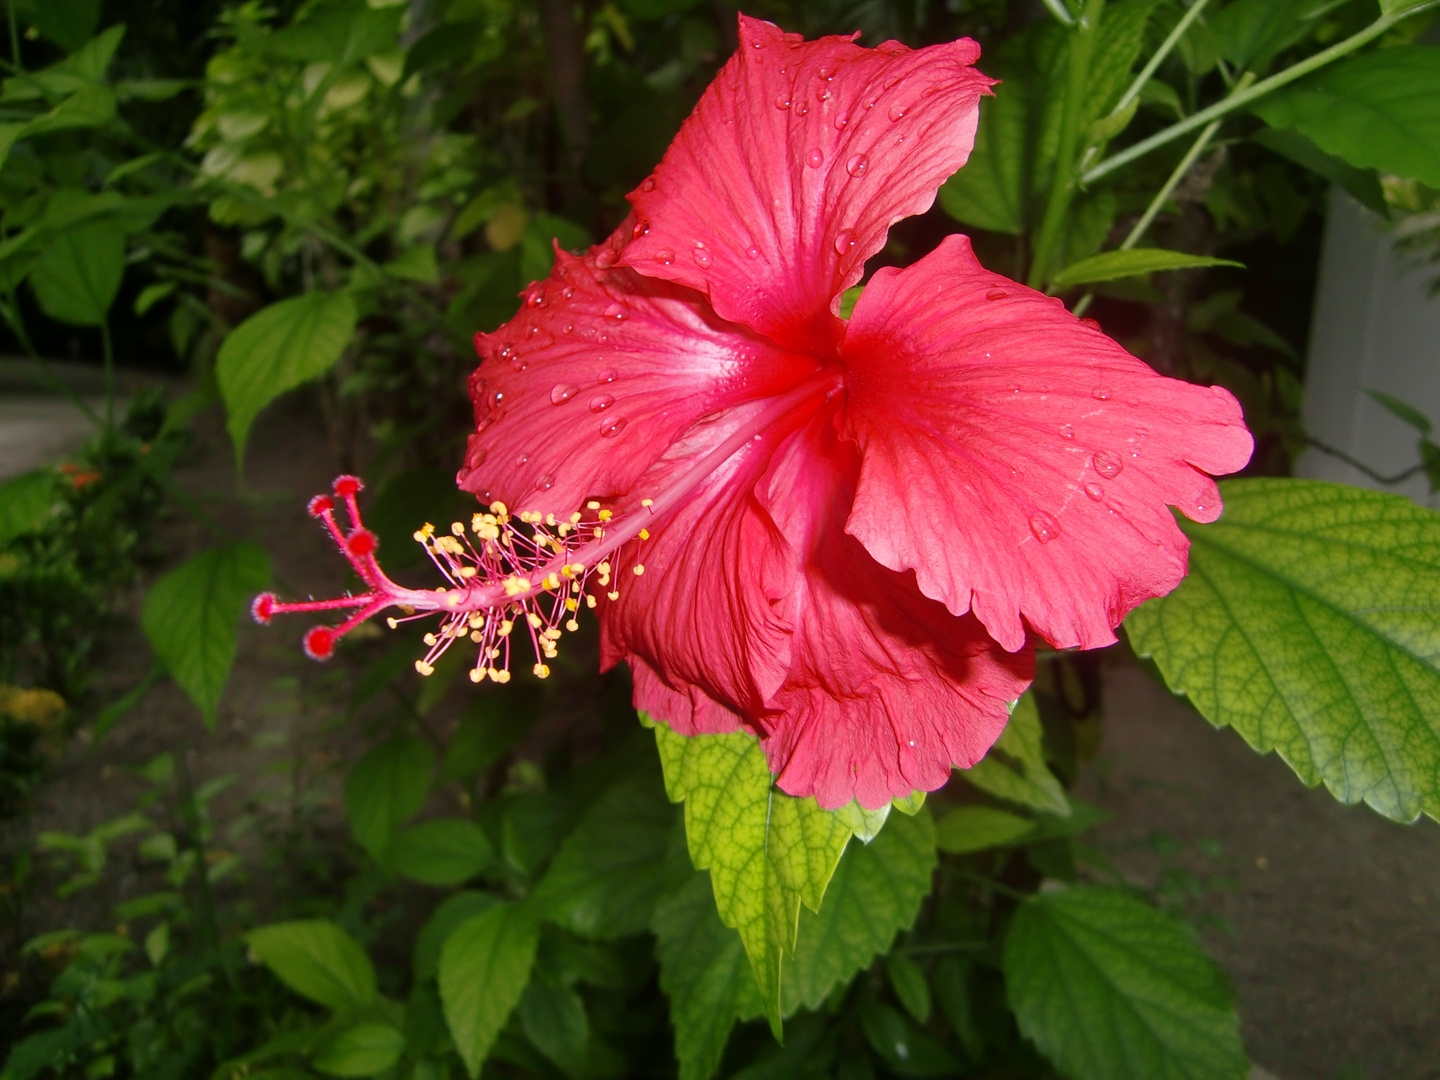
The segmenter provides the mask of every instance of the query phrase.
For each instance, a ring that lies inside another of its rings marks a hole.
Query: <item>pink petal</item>
[[[770,699],[763,744],[780,788],[795,796],[814,796],[828,810],[855,800],[870,810],[917,790],[933,791],[946,783],[953,767],[967,768],[981,758],[1003,729],[1011,702],[1023,693],[1033,676],[1033,650],[1007,655],[972,616],[957,618],[918,591],[913,574],[880,567],[857,541],[843,532],[859,465],[852,445],[839,442],[829,424],[816,423],[786,449],[771,473],[767,495],[782,528],[806,554],[797,600],[790,670],[781,689]]]
[[[1254,446],[1231,393],[1162,377],[1106,336],[1073,317],[1056,301],[981,268],[964,236],[949,236],[933,253],[905,270],[878,270],[856,307],[841,356],[848,368],[847,430],[860,447],[863,462],[855,504],[847,526],[878,561],[895,570],[914,569],[920,590],[958,614],[971,610],[1006,649],[1020,649],[1026,641],[1026,623],[1056,647],[1095,647],[1114,641],[1113,628],[1137,604],[1175,588],[1187,569],[1188,542],[1165,507],[1170,504],[1197,521],[1214,521],[1222,507],[1211,475],[1239,470]]]
[[[864,261],[883,247],[890,224],[931,207],[939,184],[965,162],[973,145],[980,97],[993,82],[971,67],[980,51],[969,39],[913,51],[895,42],[865,50],[848,38],[830,37],[809,43],[768,23],[740,16],[740,48],[713,81],[651,178],[630,195],[637,219],[636,236],[620,258],[648,276],[667,278],[707,293],[716,311],[793,349],[829,353],[839,337],[838,293],[861,278]]]
[[[559,251],[552,277],[527,289],[518,315],[495,332],[475,339],[482,362],[469,381],[478,424],[456,482],[486,502],[499,498],[512,509],[567,514],[586,499],[626,494],[671,442],[703,415],[791,387],[816,368],[814,360],[786,353],[745,329],[719,320],[701,295],[675,284],[647,279],[626,268],[611,266],[616,238],[581,259]]]

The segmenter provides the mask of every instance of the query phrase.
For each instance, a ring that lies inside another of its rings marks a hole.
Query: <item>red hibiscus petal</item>
[[[1194,520],[1214,521],[1222,507],[1211,476],[1240,469],[1254,447],[1232,394],[1160,376],[1103,334],[1082,324],[1056,301],[981,268],[964,236],[950,236],[933,253],[907,269],[877,271],[856,307],[841,356],[849,369],[847,420],[864,462],[848,528],[878,561],[893,569],[914,569],[920,589],[958,614],[972,609],[993,637],[1013,651],[1026,642],[1025,622],[1055,646],[1091,648],[1114,641],[1113,629],[1136,604],[1174,589],[1186,572],[1188,543],[1165,506],[1172,504]]]
[[[658,676],[648,684],[637,679],[636,704],[688,734],[732,723],[722,715],[711,719],[712,706],[754,717],[764,711],[764,700],[782,684],[789,662],[791,624],[787,599],[793,591],[795,564],[790,546],[753,494],[784,431],[774,426],[718,468],[685,503],[665,516],[648,540],[630,545],[615,559],[614,582],[621,596],[602,611],[602,660],[608,667],[623,657],[644,662]],[[659,488],[750,418],[758,406],[743,406],[699,428],[645,476],[644,485]],[[637,561],[645,568],[642,577],[632,574]]]
[[[656,170],[630,197],[636,216],[635,236],[620,258],[648,276],[666,278],[705,292],[720,315],[764,334],[788,348],[830,352],[842,331],[836,316],[839,292],[860,279],[865,261],[883,247],[890,224],[929,209],[943,180],[965,163],[973,144],[980,97],[993,82],[972,68],[980,49],[969,39],[913,51],[893,41],[868,50],[838,36],[807,42],[766,22],[740,16],[740,48],[709,87]]]
[[[947,782],[952,766],[970,767],[985,754],[1008,720],[1008,704],[1023,693],[1033,676],[1033,650],[1006,654],[971,615],[957,618],[917,589],[913,575],[880,567],[844,528],[859,466],[853,446],[839,442],[828,423],[814,423],[781,454],[768,480],[767,499],[787,535],[807,553],[795,610],[791,666],[784,684],[769,702],[763,744],[780,788],[795,796],[814,796],[828,810],[855,800],[872,809],[917,790],[935,790]]]
[[[611,243],[580,259],[560,251],[551,278],[531,286],[516,317],[492,334],[476,336],[482,362],[469,381],[477,421],[457,483],[486,502],[499,498],[512,509],[567,514],[587,499],[627,493],[669,444],[706,414],[791,387],[818,366],[812,359],[786,353],[744,328],[719,320],[701,294],[669,282],[646,279],[629,269],[598,265],[610,262]]]

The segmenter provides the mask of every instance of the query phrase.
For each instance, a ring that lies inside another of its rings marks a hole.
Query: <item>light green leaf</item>
[[[237,461],[242,460],[251,424],[260,411],[282,393],[331,369],[354,335],[358,313],[353,298],[345,293],[314,292],[284,300],[261,310],[232,331],[221,346],[216,363],[216,374],[229,416],[228,429],[235,444]]]
[[[1061,290],[1079,285],[1108,281],[1160,271],[1216,266],[1240,267],[1242,264],[1229,260],[1158,249],[1138,248],[1103,252],[1070,265],[1055,275],[1051,282],[1052,289]]]
[[[836,814],[821,810],[813,799],[794,799],[775,788],[757,739],[747,733],[684,737],[657,723],[655,731],[669,798],[685,803],[685,824],[691,859],[697,869],[709,869],[721,921],[738,930],[752,964],[773,1029],[780,1028],[781,956],[793,952],[801,902],[816,911],[852,832]]]
[[[462,818],[442,818],[424,822],[405,830],[392,842],[388,857],[389,864],[396,872],[421,883],[440,886],[453,886],[465,882],[491,865],[494,859],[493,848],[483,832],[473,821]]]
[[[1440,0],[1380,0],[1380,7],[1383,14],[1390,15],[1413,13],[1435,6]]]
[[[316,1070],[330,1075],[342,1077],[364,1077],[373,1076],[389,1069],[397,1063],[405,1050],[405,1036],[390,1024],[370,1022],[355,1025],[340,1032],[317,1051],[311,1063]]]
[[[995,98],[982,99],[980,120],[973,149],[966,165],[945,182],[938,194],[941,207],[957,221],[980,228],[1014,235],[1025,228],[1025,160],[1030,106],[1025,83],[1013,78],[1006,78],[1003,84],[995,89]]]
[[[916,790],[909,796],[892,800],[891,806],[909,816],[916,816],[924,806],[927,793],[921,790]]]
[[[322,919],[275,924],[250,931],[245,937],[249,948],[280,980],[297,993],[336,1012],[364,1009],[377,1001],[376,979],[372,964],[359,945],[334,923]]]
[[[1033,895],[1019,907],[1005,939],[1003,961],[1008,999],[1022,1031],[1064,1075],[1080,1080],[1245,1080],[1248,1070],[1232,994],[1222,971],[1200,948],[1186,925],[1119,890],[1095,887],[1075,887]]]
[[[1011,844],[1028,836],[1036,831],[1036,823],[1032,820],[998,809],[982,806],[962,806],[953,810],[942,818],[936,828],[937,844],[941,850],[954,854],[965,854]]]
[[[838,819],[857,837],[868,844],[879,834],[885,823],[894,804],[888,803],[875,810],[866,810],[857,801],[853,801],[835,811]]]
[[[270,579],[270,564],[265,550],[254,542],[244,541],[201,553],[157,581],[145,596],[140,623],[157,656],[165,663],[175,681],[200,710],[207,724],[213,727],[217,708],[235,657],[237,623],[252,597],[266,586]]]
[[[1440,818],[1440,515],[1402,497],[1318,481],[1258,479],[1222,483],[1226,512],[1215,525],[1180,524],[1191,539],[1190,575],[1172,595],[1143,604],[1125,622],[1135,652],[1154,658],[1171,689],[1186,695],[1215,726],[1232,726],[1260,753],[1276,750],[1309,786],[1322,781],[1344,803],[1364,802],[1388,817],[1407,822],[1422,812]]]
[[[1258,101],[1252,108],[1271,127],[1297,129],[1325,151],[1361,168],[1374,168],[1440,188],[1440,46],[1413,43],[1342,60]]]
[[[786,1016],[801,1008],[818,1009],[837,984],[847,981],[890,947],[897,933],[912,925],[929,890],[937,863],[934,825],[928,811],[895,818],[873,842],[865,846],[853,845],[838,867],[818,913],[802,910],[794,958],[785,960],[783,989]]]
[[[113,91],[104,85],[81,86],[73,94],[49,111],[27,122],[24,127],[20,137],[28,137],[61,131],[104,126],[116,117],[116,99]]]
[[[29,279],[42,310],[52,318],[75,325],[98,326],[103,323],[120,285],[124,270],[125,238],[117,224],[109,221],[93,221],[49,237]]]
[[[669,884],[665,855],[677,816],[656,776],[637,776],[618,783],[596,801],[561,847],[532,896],[533,904],[548,917],[584,936],[606,939],[640,933],[648,927],[657,902]]]
[[[441,950],[438,975],[441,1001],[455,1046],[473,1080],[490,1052],[494,1039],[519,1001],[529,980],[538,942],[537,925],[527,910],[517,904],[499,904],[467,920],[451,933]]]
[[[173,281],[167,281],[152,284],[145,287],[138,296],[133,306],[134,313],[139,316],[144,316],[154,305],[174,292],[177,283]]]
[[[680,1080],[708,1080],[718,1069],[728,1035],[736,1019],[747,1020],[760,1015],[765,1009],[740,936],[719,920],[709,881],[703,873],[695,873],[683,887],[657,903],[651,929],[655,932],[660,985],[669,1001],[670,1015],[675,1031],[675,1051],[680,1067]]]
[[[1070,806],[1062,786],[1045,763],[1042,726],[1033,693],[1027,692],[1015,704],[1008,722],[1000,737],[984,758],[970,769],[961,771],[962,778],[976,787],[998,798],[1062,816],[1070,814]]]
[[[442,946],[451,933],[465,921],[500,902],[495,894],[471,890],[462,890],[448,896],[437,905],[415,939],[412,967],[415,982],[422,982],[436,975]]]
[[[385,272],[396,278],[430,284],[438,283],[439,279],[439,272],[435,246],[431,244],[417,244],[407,249],[383,267]]]
[[[0,484],[0,547],[16,538],[39,529],[49,520],[55,501],[56,475],[51,469],[41,469],[20,475]]]
[[[401,736],[375,746],[358,760],[347,775],[344,786],[344,798],[352,835],[377,861],[382,860],[399,826],[419,811],[428,793],[434,761],[430,747],[419,737]]]

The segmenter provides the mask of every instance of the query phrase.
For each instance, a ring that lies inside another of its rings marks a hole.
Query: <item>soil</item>
[[[1408,827],[1388,822],[1364,807],[1343,807],[1323,790],[1306,790],[1282,761],[1256,755],[1231,731],[1217,731],[1117,654],[1106,672],[1106,715],[1100,751],[1082,775],[1078,792],[1115,813],[1098,834],[1096,845],[1131,880],[1153,883],[1168,866],[1174,881],[1192,886],[1191,912],[1211,920],[1205,942],[1235,982],[1246,1044],[1257,1063],[1283,1080],[1438,1080],[1440,1072],[1440,829],[1429,819]],[[263,821],[304,812],[318,835],[344,843],[337,767],[359,736],[331,687],[340,672],[305,662],[297,646],[302,625],[263,627],[241,626],[236,666],[214,733],[206,733],[193,709],[175,687],[164,682],[98,746],[77,740],[58,758],[28,817],[0,825],[0,850],[10,852],[47,829],[80,834],[131,809],[144,786],[133,770],[163,751],[187,747],[186,760],[196,785],[223,774],[237,778],[216,804],[217,819]],[[243,488],[237,488],[228,442],[212,417],[178,478],[210,511],[221,536],[251,536],[267,548],[283,592],[326,596],[343,586],[343,566],[303,510],[309,495],[326,490],[335,462],[314,419],[293,399],[264,413],[252,435]],[[27,933],[69,924],[107,928],[114,902],[147,886],[129,867],[103,885],[65,901],[42,900],[26,914]],[[35,415],[33,404],[0,400],[0,474],[24,471],[42,448],[12,427]],[[138,680],[150,661],[139,635],[116,642],[100,684],[118,693]],[[165,524],[164,544],[178,558],[215,541],[206,526],[179,517]],[[44,444],[45,455],[71,451],[77,436]],[[263,875],[231,886],[264,891]],[[243,849],[250,840],[221,836],[216,841]]]

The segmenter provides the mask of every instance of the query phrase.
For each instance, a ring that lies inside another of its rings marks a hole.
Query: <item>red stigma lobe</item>
[[[305,635],[303,641],[304,650],[311,659],[321,661],[329,659],[333,654],[335,646],[335,633],[330,627],[317,626],[311,628]]]

